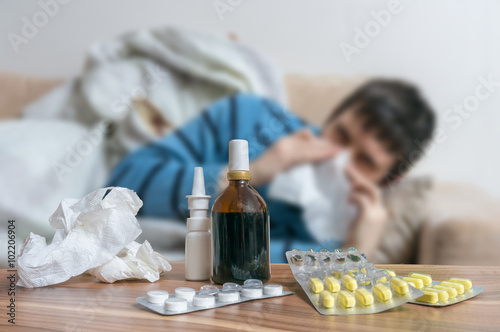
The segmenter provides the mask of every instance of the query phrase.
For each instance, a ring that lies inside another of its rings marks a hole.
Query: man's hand
[[[388,219],[388,213],[383,203],[381,192],[376,184],[364,178],[355,168],[351,165],[346,168],[346,173],[352,185],[352,190],[350,198],[351,202],[358,206],[359,212],[357,217],[352,226],[346,242],[346,247],[356,247],[360,252],[364,252],[369,257],[374,253],[378,246]]]
[[[334,157],[338,153],[338,149],[330,141],[314,136],[308,129],[304,129],[289,136],[284,137],[279,140],[261,156],[250,165],[250,170],[252,173],[251,185],[257,186],[271,181],[275,175],[293,166],[300,164],[317,162]]]

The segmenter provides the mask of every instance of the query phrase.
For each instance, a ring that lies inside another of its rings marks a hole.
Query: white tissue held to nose
[[[347,236],[349,228],[357,213],[357,209],[349,200],[351,188],[344,169],[349,163],[350,157],[348,151],[343,151],[335,157],[329,160],[314,164],[307,164],[299,165],[275,177],[270,185],[268,193],[270,198],[302,207],[302,217],[312,236],[319,242],[344,241]]]

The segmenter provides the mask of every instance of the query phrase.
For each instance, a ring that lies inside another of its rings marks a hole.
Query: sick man
[[[368,82],[343,101],[331,114],[321,129],[309,124],[274,102],[253,95],[239,94],[215,102],[197,117],[171,134],[130,154],[115,168],[109,184],[134,189],[145,204],[140,211],[141,215],[186,220],[186,195],[191,193],[194,166],[202,166],[204,170],[207,192],[214,199],[224,187],[228,156],[228,142],[233,139],[246,139],[249,143],[250,170],[252,174],[251,185],[255,187],[268,203],[271,219],[271,258],[274,263],[286,261],[284,252],[295,247],[302,249],[321,248],[308,231],[299,208],[269,199],[267,195],[268,184],[277,174],[302,163],[313,163],[332,158],[342,150],[348,150],[351,157],[346,173],[351,183],[350,201],[358,207],[357,216],[351,224],[347,238],[335,247],[356,247],[370,257],[379,244],[388,216],[381,194],[383,188],[401,178],[421,154],[422,148],[431,138],[434,126],[434,114],[415,87],[405,82],[379,79]]]

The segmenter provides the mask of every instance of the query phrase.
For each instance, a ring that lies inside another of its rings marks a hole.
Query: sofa
[[[368,259],[377,263],[409,263],[432,264],[474,265],[500,265],[500,256],[495,254],[500,250],[500,200],[469,184],[444,182],[428,177],[409,177],[385,191],[385,198],[390,214],[390,220],[385,231],[383,240],[374,256]],[[284,81],[288,97],[288,107],[307,121],[320,125],[335,105],[354,89],[368,79],[365,77],[328,75],[324,76],[311,76],[295,74],[285,75]],[[22,108],[61,83],[62,79],[29,77],[12,73],[0,73],[0,121],[22,118]],[[182,230],[178,226],[175,231],[178,237],[182,237]],[[143,230],[154,233],[154,228],[149,225]],[[145,233],[144,238],[149,238]]]

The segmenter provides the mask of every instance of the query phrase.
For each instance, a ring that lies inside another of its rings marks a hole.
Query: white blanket
[[[145,99],[160,112],[164,119],[175,127],[179,126],[196,115],[216,99],[237,92],[250,92],[271,98],[281,103],[286,103],[280,72],[262,56],[249,48],[228,39],[206,34],[168,27],[155,30],[143,30],[127,34],[117,40],[94,44],[87,58],[84,71],[80,77],[71,80],[45,97],[26,108],[24,113],[25,117],[70,119],[86,126],[91,126],[103,120],[113,122],[116,127],[107,142],[112,151],[117,152],[119,158],[136,147],[147,143],[157,138],[147,127],[138,115],[132,101]]]

